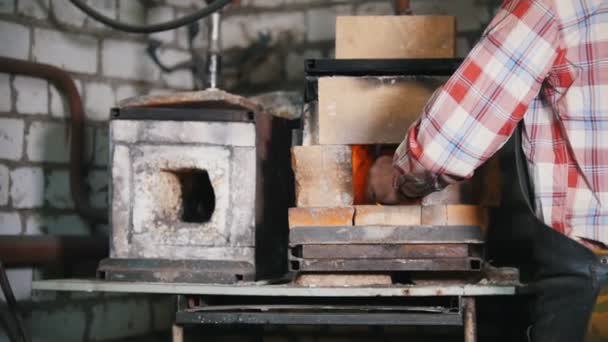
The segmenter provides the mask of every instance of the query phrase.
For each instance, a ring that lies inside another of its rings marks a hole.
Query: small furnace
[[[111,257],[101,262],[99,270],[106,279],[113,280],[218,283],[232,283],[282,275],[286,271],[287,209],[293,201],[293,181],[289,163],[291,135],[289,120],[273,116],[257,102],[218,90],[210,90],[161,96],[146,96],[124,101],[113,111],[110,126],[111,206]]]

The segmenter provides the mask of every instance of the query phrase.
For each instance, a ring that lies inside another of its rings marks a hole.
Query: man
[[[527,333],[530,341],[582,341],[600,282],[605,280],[606,269],[601,267],[590,251],[573,241],[583,242],[587,239],[608,243],[608,0],[507,0],[459,69],[442,88],[433,95],[418,121],[414,123],[392,159],[380,158],[370,170],[369,193],[378,202],[393,204],[405,198],[420,197],[471,176],[475,170],[502,147],[523,119],[521,139],[534,194],[535,215],[540,221],[530,224],[540,229],[534,235],[535,262],[538,266],[534,280],[535,295],[531,326]],[[544,285],[558,282],[558,287]]]

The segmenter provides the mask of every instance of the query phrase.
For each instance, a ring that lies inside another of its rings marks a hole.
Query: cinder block
[[[45,19],[48,15],[48,11],[50,7],[49,4],[49,0],[21,0],[17,2],[17,12],[21,15],[38,19]]]
[[[272,12],[254,15],[232,15],[227,17],[223,20],[221,36],[222,44],[225,49],[238,48],[245,48],[250,45],[252,41],[257,38],[251,32],[269,32],[273,41],[277,41],[281,37],[289,36],[294,44],[300,43],[304,41],[306,37],[306,20],[304,12],[294,12],[278,14]]]
[[[10,79],[8,74],[0,74],[0,111],[7,112],[11,111],[12,107],[12,93],[10,85]]]
[[[354,207],[336,207],[332,208],[289,208],[289,224],[290,228],[303,227],[346,226],[352,226],[354,217],[355,210]]]
[[[181,70],[170,73],[165,73],[161,74],[161,78],[169,87],[182,89],[191,90],[194,84],[193,76],[190,70]],[[191,55],[186,52],[174,49],[164,49],[160,54],[161,60],[168,65],[174,65],[191,59]],[[172,30],[167,32],[173,32]]]
[[[26,221],[26,234],[38,234],[61,235],[90,235],[91,231],[85,222],[77,215],[30,215]]]
[[[30,42],[29,28],[22,25],[4,21],[0,21],[0,56],[22,59],[26,59],[28,58]]]
[[[228,126],[222,123],[216,122],[150,121],[112,120],[110,129],[113,141],[128,143],[156,143],[179,144],[197,144],[224,145],[244,147],[251,147],[255,146],[255,128],[253,124],[249,123],[232,123]]]
[[[6,13],[13,14],[15,7],[15,2],[14,0],[11,0],[7,1],[0,1],[0,13]]]
[[[298,277],[295,282],[297,286],[310,287],[356,287],[367,286],[392,285],[392,280],[390,275],[386,274],[303,274]]]
[[[356,206],[354,223],[356,226],[369,225],[375,226],[380,225],[398,226],[417,225],[421,225],[421,207],[416,205],[404,206],[391,206],[369,205],[361,205]]]
[[[456,54],[456,22],[455,17],[447,16],[346,16],[337,18],[336,31],[336,59],[355,58],[363,59],[402,58],[453,58]]]
[[[45,29],[35,28],[34,33],[35,41],[33,47],[33,56],[35,61],[50,64],[66,70],[91,74],[96,73],[98,60],[97,58],[98,42],[95,38],[85,35],[74,34]],[[119,64],[125,61],[117,58],[115,63]]]
[[[147,13],[146,22],[149,24],[155,24],[167,22],[173,20],[175,16],[173,7],[167,6],[160,6],[156,5],[158,6],[151,7],[147,9]],[[172,43],[175,39],[175,30],[169,30],[165,31],[151,34],[150,37],[165,43]],[[172,62],[167,64],[172,65]]]
[[[301,207],[333,207],[348,206],[353,204],[352,161],[352,155],[350,146],[334,145],[336,146],[297,146],[292,149],[292,167],[295,176],[296,196],[296,206]]]
[[[112,176],[111,191],[110,190],[111,198],[110,223],[114,228],[111,237],[112,241],[110,255],[112,257],[127,257],[129,249],[129,233],[130,229],[125,228],[130,226],[130,216],[131,192],[132,182],[131,167],[132,161],[128,147],[123,145],[116,145],[111,149],[112,153],[111,158],[111,172]]]
[[[110,114],[110,109],[115,106],[115,99],[113,90],[107,83],[95,82],[85,84],[86,99],[85,100],[85,114],[88,119],[95,121],[108,121]]]
[[[17,235],[21,234],[22,227],[21,226],[21,220],[18,212],[0,212],[0,235]]]
[[[0,118],[0,158],[12,160],[21,160],[23,149],[23,143],[24,129],[25,125],[23,120],[17,119]]]
[[[108,165],[109,151],[109,132],[107,127],[103,127],[95,129],[94,156],[94,162],[96,166],[100,166],[104,167]]]
[[[118,19],[121,21],[127,22],[138,25],[143,25],[145,22],[145,8],[140,1],[124,0],[118,0]]]
[[[65,124],[60,123],[36,121],[31,123],[26,136],[26,146],[27,156],[30,161],[67,162],[69,158],[69,144]]]
[[[441,85],[443,78],[427,77],[414,78],[410,77],[324,77],[319,79],[318,84],[319,103],[318,108],[318,143],[326,145],[351,144],[399,144],[404,138],[408,128],[420,115],[426,103],[437,87]]]
[[[144,43],[129,41],[125,41],[113,39],[105,39],[102,45],[102,70],[104,75],[117,78],[150,81],[156,81],[160,74],[159,70],[149,58],[142,58],[146,53],[146,46]]]
[[[109,18],[114,19],[118,18],[117,17],[116,7],[117,8],[116,0],[102,0],[100,1],[94,1],[89,4],[96,11]],[[108,31],[112,31],[112,29],[105,25],[91,18],[87,17],[86,19],[85,26],[88,27]]]
[[[308,10],[306,14],[308,27],[307,28],[307,39],[309,42],[328,41],[335,39],[336,25],[336,15],[348,15],[352,13],[352,7],[347,5],[342,6],[325,7],[321,8]]]
[[[11,171],[11,198],[13,207],[24,209],[42,207],[44,200],[44,179],[43,170],[38,167],[21,167]]]
[[[77,27],[83,27],[87,18],[86,14],[80,10],[67,0],[53,0],[51,3],[53,11],[54,16],[60,23],[69,25]]]
[[[46,175],[46,178],[44,194],[45,200],[51,207],[63,209],[73,208],[74,204],[72,200],[70,189],[69,174],[68,170],[53,170]]]
[[[16,76],[13,82],[16,94],[16,104],[15,102],[16,111],[22,114],[48,114],[49,107],[48,106],[49,102],[48,95],[48,85],[46,80],[38,78],[18,76]]]
[[[4,165],[0,165],[0,206],[6,205],[8,204],[9,194],[9,169]]]
[[[14,297],[19,301],[23,301],[27,300],[31,298],[32,288],[33,271],[32,268],[16,268],[14,269],[7,269],[6,271],[9,282],[12,286]],[[0,294],[0,300],[6,302],[6,300],[3,294]]]

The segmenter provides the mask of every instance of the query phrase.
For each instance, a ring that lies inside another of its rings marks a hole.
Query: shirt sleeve
[[[456,72],[443,87],[437,90],[425,107],[421,116],[410,128],[405,139],[398,148],[394,157],[395,175],[395,185],[407,196],[420,196],[443,187],[448,183],[471,177],[475,169],[502,147],[526,112],[530,103],[537,95],[558,54],[559,46],[559,33],[554,12],[550,0],[506,0],[476,45]]]

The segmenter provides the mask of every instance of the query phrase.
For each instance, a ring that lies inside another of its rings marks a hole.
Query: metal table
[[[156,294],[172,294],[181,296],[183,302],[184,296],[220,296],[239,300],[250,299],[259,301],[252,305],[202,305],[190,307],[180,304],[173,329],[173,342],[183,342],[184,325],[200,324],[221,325],[239,324],[248,325],[319,325],[323,324],[338,325],[401,325],[464,326],[464,342],[476,342],[475,297],[515,295],[517,286],[500,284],[410,285],[383,287],[302,287],[291,285],[270,285],[259,283],[248,283],[232,285],[169,283],[121,282],[98,280],[70,279],[61,280],[42,280],[33,282],[33,290],[57,291],[143,293]],[[353,301],[393,300],[423,298],[449,298],[456,298],[456,304],[452,307],[399,305],[368,305],[336,304],[337,300],[349,299]],[[288,304],[265,303],[260,302],[268,299],[289,301]],[[313,300],[316,304],[306,304]]]

